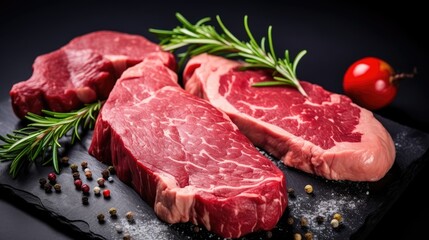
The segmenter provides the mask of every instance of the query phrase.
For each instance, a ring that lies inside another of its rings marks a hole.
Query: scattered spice
[[[43,188],[44,188],[44,187],[47,182],[46,178],[40,178],[39,181],[40,187]]]
[[[134,213],[131,211],[130,211],[126,213],[126,218],[129,222],[133,222],[134,220]]]
[[[78,172],[73,172],[73,174],[72,175],[74,180],[79,179],[80,179],[80,173]]]
[[[300,222],[300,226],[306,228],[304,227],[308,227],[309,222],[308,224],[308,219],[304,217],[301,217]]]
[[[104,191],[103,189],[103,194],[104,198],[110,198],[111,195],[109,194],[111,194],[109,189],[105,189]]]
[[[58,193],[61,192],[61,185],[58,183],[57,183],[53,186],[54,190]]]
[[[124,233],[123,240],[131,240],[131,235],[128,233]]]
[[[77,190],[80,190],[82,185],[82,180],[80,179],[76,179],[75,181],[74,179],[74,184]]]
[[[98,218],[99,223],[104,223],[105,219],[105,218],[104,214],[101,213],[97,215],[97,220]]]
[[[331,226],[334,228],[338,228],[339,226],[339,221],[336,219],[332,219],[331,222]]]
[[[98,177],[97,182],[99,186],[100,187],[104,187],[105,185],[105,179],[103,178],[99,178]]]
[[[45,183],[44,185],[44,189],[46,193],[51,193],[52,191],[52,185],[49,183]]]
[[[109,176],[108,179],[109,182],[113,182],[113,177],[111,176]]]
[[[294,188],[291,188],[291,187],[287,189],[287,194],[288,192],[289,197],[296,197]]]
[[[102,171],[101,174],[104,179],[107,179],[110,175],[110,174],[109,170],[106,169]]]
[[[200,231],[200,227],[196,225],[195,224],[192,228],[193,232],[198,233]]]
[[[304,189],[306,193],[311,194],[313,193],[313,189],[312,185],[309,185],[309,184],[305,186]]]
[[[47,179],[48,177],[48,179],[51,183],[55,183],[56,181],[56,177],[57,177],[55,173],[51,172],[53,173],[49,173]]]
[[[313,233],[311,232],[306,232],[304,235],[305,240],[313,240]]]
[[[299,233],[295,233],[294,236],[294,240],[302,240],[302,235]]]
[[[117,217],[117,209],[113,207],[109,209],[109,213],[111,217]]]
[[[294,223],[294,218],[292,217],[288,217],[287,220],[287,224],[289,225],[293,225]]]
[[[88,163],[86,161],[82,161],[81,164],[82,170],[84,170],[88,167]]]
[[[69,157],[65,156],[63,156],[60,160],[63,165],[68,165],[69,163]]]
[[[82,184],[81,187],[81,189],[84,194],[88,194],[90,190],[90,189],[89,185],[85,184]]]
[[[70,168],[72,172],[77,172],[78,170],[78,166],[76,164],[72,164],[71,163]]]
[[[120,224],[116,224],[115,226],[115,230],[119,233],[122,233],[123,231],[123,229],[121,225]]]
[[[325,220],[324,217],[319,215],[319,216],[316,217],[316,221],[318,224],[322,224],[324,221]]]
[[[333,215],[333,219],[339,220],[338,221],[340,224],[343,220],[342,215],[338,213],[336,213]]]
[[[116,172],[116,170],[114,166],[108,166],[107,170],[108,170],[110,174],[115,174]]]
[[[99,196],[101,191],[100,187],[97,186],[93,188],[94,194],[98,196],[98,194]]]
[[[84,205],[88,205],[89,204],[89,200],[88,196],[84,196],[86,195],[82,196],[82,204]]]
[[[89,169],[89,171],[85,171],[85,175],[88,180],[91,180],[92,178],[92,173]]]

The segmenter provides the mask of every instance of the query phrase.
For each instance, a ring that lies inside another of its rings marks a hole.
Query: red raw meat
[[[281,160],[288,166],[329,179],[340,180],[365,181],[376,181],[382,178],[393,165],[396,153],[394,144],[390,135],[378,120],[374,117],[373,113],[356,105],[346,96],[329,92],[317,85],[302,81],[301,84],[309,96],[306,98],[295,89],[288,87],[251,87],[253,83],[268,80],[272,76],[267,72],[250,70],[242,71],[238,69],[242,63],[220,57],[203,54],[190,59],[185,68],[184,73],[185,89],[191,93],[209,100],[211,104],[228,114],[233,121],[248,138],[256,145],[266,150]]]
[[[268,159],[262,155],[231,121],[228,116],[211,105],[207,101],[190,94],[180,87],[177,82],[177,75],[154,57],[136,65],[126,70],[116,84],[98,117],[89,153],[101,161],[115,166],[118,177],[124,182],[132,186],[149,205],[153,206],[155,212],[159,218],[169,223],[188,222],[204,226],[208,230],[226,238],[236,238],[260,230],[269,230],[275,227],[287,207],[286,182],[284,174]]]
[[[33,65],[33,73],[29,80],[17,83],[13,86],[10,92],[14,112],[21,119],[29,112],[40,114],[42,109],[60,112],[68,112],[78,108],[84,104],[107,98],[117,79],[125,69],[140,62],[150,54],[156,52],[166,65],[175,70],[175,60],[172,54],[165,52],[156,44],[151,42],[142,36],[110,31],[97,31],[76,38],[60,49],[37,57]]]

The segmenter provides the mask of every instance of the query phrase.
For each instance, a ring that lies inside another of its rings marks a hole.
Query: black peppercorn
[[[52,185],[49,183],[45,183],[44,188],[45,192],[48,193],[52,192]]]
[[[318,224],[322,224],[324,221],[324,217],[319,215],[320,216],[315,217],[317,218],[315,219]]]
[[[288,187],[287,192],[290,198],[291,197],[295,197],[295,190],[293,188],[289,188]]]
[[[74,180],[80,179],[80,173],[78,172],[73,172],[73,174],[72,175]]]
[[[47,179],[45,178],[40,178],[39,181],[40,187],[43,188],[44,188],[45,184],[47,183]]]
[[[97,215],[97,220],[98,218],[99,223],[104,223],[105,219],[105,218],[104,214],[100,213],[101,214]]]
[[[63,156],[60,161],[62,161],[60,162],[64,165],[68,165],[69,163],[69,157],[65,156]]]
[[[84,205],[88,205],[89,203],[89,201],[88,196],[82,196],[82,204]]]
[[[108,170],[106,169],[101,172],[103,178],[106,179],[110,176],[110,174]]]

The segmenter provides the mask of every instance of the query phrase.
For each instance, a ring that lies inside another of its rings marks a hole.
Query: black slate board
[[[384,179],[374,183],[339,181],[330,181],[289,168],[276,160],[272,159],[287,176],[287,186],[295,190],[295,194],[289,198],[289,207],[275,229],[269,232],[256,233],[243,237],[243,239],[293,239],[293,234],[297,232],[301,233],[312,232],[315,239],[364,239],[406,188],[412,179],[429,157],[429,134],[404,126],[387,119],[377,116],[393,137],[397,152],[395,164]],[[109,200],[90,192],[88,205],[82,205],[82,193],[75,189],[69,166],[62,165],[62,171],[56,181],[62,185],[62,193],[47,193],[39,187],[38,179],[52,172],[52,168],[33,164],[18,179],[12,179],[7,173],[9,163],[0,163],[0,194],[12,194],[17,198],[24,201],[35,209],[47,213],[52,221],[61,223],[84,238],[99,239],[121,239],[127,232],[135,239],[223,239],[200,227],[196,227],[189,223],[169,225],[159,220],[151,209],[131,188],[120,181],[113,175],[113,182],[106,182],[106,188],[111,189],[112,195]],[[85,179],[83,170],[79,169],[83,181],[92,187],[97,186],[96,180],[107,166],[99,162],[86,152],[91,140],[91,130],[79,143],[66,150],[65,154],[70,157],[70,163],[79,164],[83,161],[87,161],[93,173],[93,181]],[[4,135],[21,126],[19,120],[14,116],[9,101],[2,101],[0,115],[0,134]],[[344,221],[340,228],[334,230],[330,225],[330,220],[335,212],[341,213]],[[109,217],[108,209],[112,207],[118,208],[118,218]],[[135,221],[130,223],[124,216],[129,210],[135,214]],[[314,188],[314,194],[306,194],[303,187],[310,183]],[[96,216],[102,212],[106,217],[106,221],[100,225]],[[301,227],[299,222],[302,217],[308,218],[308,227]],[[320,224],[315,221],[316,216],[323,216],[326,220]],[[291,226],[286,223],[289,216],[295,220]],[[123,230],[122,234],[117,232],[115,226],[120,226]]]

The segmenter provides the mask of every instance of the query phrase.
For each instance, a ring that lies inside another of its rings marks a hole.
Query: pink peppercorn
[[[80,190],[82,185],[82,180],[80,179],[76,179],[74,182],[74,184],[76,188],[76,189]]]
[[[82,192],[86,194],[89,193],[90,189],[89,185],[85,184],[82,184],[81,188]]]

